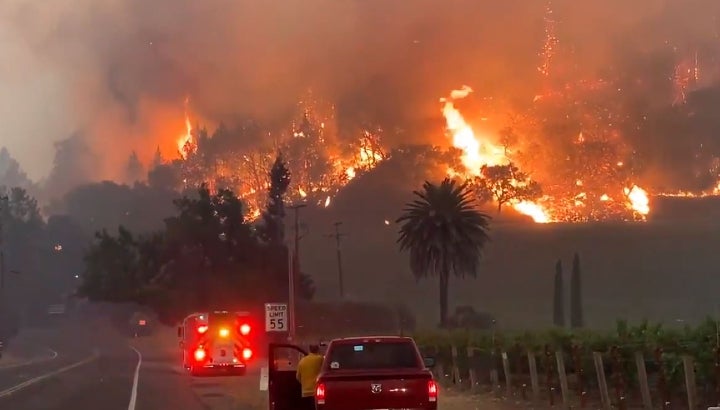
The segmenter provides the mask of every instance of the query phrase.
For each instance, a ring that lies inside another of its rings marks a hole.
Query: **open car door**
[[[269,346],[268,359],[268,378],[269,410],[296,410],[302,408],[301,397],[301,386],[296,378],[297,366],[301,358],[308,354],[306,351],[297,346],[289,344],[275,344],[271,343]]]

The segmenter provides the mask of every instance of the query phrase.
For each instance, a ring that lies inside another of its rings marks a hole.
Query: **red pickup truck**
[[[413,339],[408,337],[388,336],[361,337],[336,339],[329,343],[317,384],[315,401],[317,410],[357,410],[378,409],[437,410],[438,386],[428,368],[434,365],[432,358],[423,359]],[[270,408],[276,410],[290,409],[291,396],[299,395],[299,385],[292,385],[290,375],[273,369],[273,349],[271,345],[270,389]]]

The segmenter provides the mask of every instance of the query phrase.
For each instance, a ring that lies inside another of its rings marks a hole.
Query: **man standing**
[[[319,345],[309,345],[309,354],[301,359],[298,365],[296,376],[297,380],[300,382],[302,390],[302,397],[303,409],[310,410],[315,410],[315,397],[316,381],[321,369],[324,358],[319,353]]]

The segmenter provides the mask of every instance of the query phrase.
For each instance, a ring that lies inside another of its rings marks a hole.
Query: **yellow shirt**
[[[298,364],[296,375],[297,380],[300,382],[302,389],[302,397],[311,397],[315,395],[316,382],[322,366],[323,360],[323,356],[311,353],[302,358]]]

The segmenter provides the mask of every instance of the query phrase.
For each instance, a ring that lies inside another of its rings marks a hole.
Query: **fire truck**
[[[239,375],[244,374],[248,364],[254,355],[250,341],[252,329],[250,313],[244,312],[215,311],[211,312],[194,313],[186,317],[178,328],[183,365],[192,375],[197,376],[213,371],[224,371]]]

